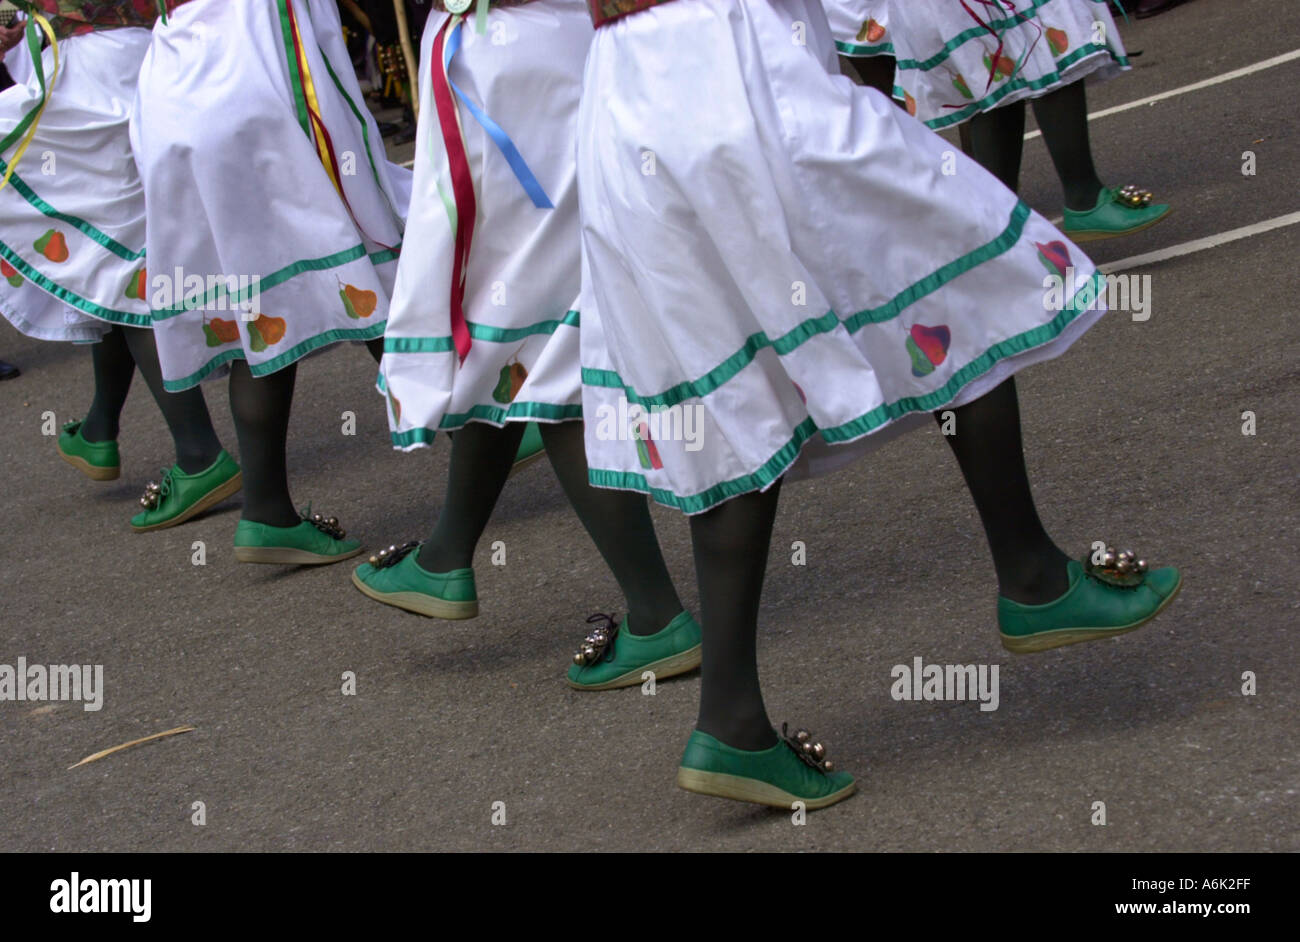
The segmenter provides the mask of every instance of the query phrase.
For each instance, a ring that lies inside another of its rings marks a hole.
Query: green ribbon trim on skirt
[[[841,322],[833,310],[817,318],[810,318],[773,342],[763,331],[751,335],[740,349],[699,379],[680,383],[655,395],[640,396],[614,371],[583,368],[582,381],[585,385],[623,389],[628,401],[648,408],[673,406],[692,398],[701,398],[715,391],[747,367],[762,349],[771,346],[778,355],[786,355],[814,337],[833,331],[841,326],[851,334],[868,324],[881,323],[898,317],[906,308],[939,289],[959,276],[1004,253],[1018,243],[1031,210],[1023,201],[1017,201],[1006,228],[991,241],[949,263],[909,286],[882,307],[860,311]]]
[[[798,457],[804,445],[820,430],[826,442],[842,444],[864,436],[905,415],[932,412],[953,399],[962,388],[988,371],[1001,360],[1027,351],[1055,339],[1083,311],[1088,309],[1105,285],[1104,276],[1097,272],[1089,283],[1078,291],[1067,306],[1051,321],[994,345],[956,372],[945,385],[923,396],[905,397],[893,403],[884,404],[855,419],[836,427],[819,430],[812,418],[807,418],[797,426],[791,439],[755,472],[716,485],[698,494],[685,497],[651,486],[643,474],[593,468],[589,468],[589,481],[594,486],[646,493],[657,502],[689,514],[700,513],[730,498],[765,489],[786,473]]]
[[[329,270],[367,256],[365,245],[363,243],[321,258],[300,260],[260,278],[257,286],[259,293],[267,291],[305,272]],[[207,309],[216,302],[231,297],[228,288],[222,283],[201,297],[195,297],[167,308],[154,308],[152,314],[155,321],[165,320],[196,309]],[[380,250],[368,255],[370,262],[376,266],[396,259],[401,249],[400,245],[391,249]],[[238,305],[249,300],[252,285],[248,289],[236,292],[230,304]]]

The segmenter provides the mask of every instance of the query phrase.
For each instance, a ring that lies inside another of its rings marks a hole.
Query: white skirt
[[[389,396],[389,418],[394,445],[405,450],[429,444],[437,430],[458,429],[467,422],[558,421],[581,418],[578,302],[581,274],[575,143],[583,64],[593,33],[585,0],[547,0],[522,6],[491,9],[485,36],[476,33],[472,17],[460,27],[464,44],[449,68],[449,79],[509,136],[555,208],[537,207],[488,133],[457,96],[456,101],[476,197],[477,213],[466,273],[463,309],[472,343],[462,363],[453,343],[450,305],[455,237],[442,194],[452,197],[451,173],[431,83],[434,42],[448,16],[432,17],[424,30],[414,190],[406,231],[407,244],[420,247],[404,255],[399,265],[386,334],[379,383]]]
[[[878,93],[827,71],[836,54],[824,13],[813,0],[693,0],[657,6],[597,30],[588,59],[579,124],[578,172],[587,291],[581,305],[586,446],[593,485],[641,491],[687,513],[702,512],[733,496],[767,488],[783,475],[819,474],[854,458],[888,429],[981,396],[1024,366],[1059,355],[1100,316],[1097,273],[1084,254],[990,175]],[[808,25],[807,45],[789,41],[799,23]],[[1060,271],[1056,303],[1046,276]]]
[[[1110,78],[1130,68],[1121,37],[1105,0],[999,0],[1004,12],[989,14],[986,7],[967,0],[967,5],[998,33],[994,37],[964,9],[961,0],[890,0],[893,38],[897,57],[896,86],[901,89],[907,110],[936,130],[957,124],[981,112],[1023,99],[1038,97],[1089,76],[1098,79]],[[992,60],[1000,41],[1002,48],[996,63]]]
[[[3,57],[3,63],[11,78],[18,84],[27,84],[35,75],[32,60],[25,41],[21,41]]]
[[[849,57],[891,56],[895,54],[889,27],[889,12],[890,0],[822,0],[838,52]]]
[[[150,327],[148,299],[144,291],[145,221],[144,194],[130,146],[128,124],[139,65],[151,41],[148,29],[124,28],[71,37],[59,43],[60,68],[32,140],[0,196],[0,312],[22,333],[44,340],[97,341],[114,323]],[[14,85],[0,94],[0,137],[6,136],[40,100],[40,88],[35,83]],[[42,57],[47,84],[53,73],[53,51],[48,48]],[[5,152],[10,159],[17,143]],[[0,176],[8,164],[0,160]]]
[[[246,359],[254,376],[266,375],[336,341],[365,341],[383,334],[409,193],[410,173],[387,162],[378,128],[367,109],[345,48],[334,0],[191,0],[154,27],[152,44],[142,66],[131,135],[146,190],[152,314],[166,388],[177,391],[224,372],[232,359]]]

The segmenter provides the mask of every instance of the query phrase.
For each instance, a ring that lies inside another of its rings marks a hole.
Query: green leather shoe
[[[1074,241],[1079,243],[1117,237],[1143,230],[1163,220],[1171,211],[1169,204],[1153,204],[1151,192],[1132,186],[1104,188],[1099,195],[1096,206],[1092,210],[1080,211],[1065,209],[1063,231]]]
[[[530,422],[525,425],[525,430],[510,473],[511,477],[543,457],[545,452],[540,430],[536,422]]]
[[[1058,600],[1041,605],[1024,605],[1003,597],[998,598],[998,618],[1003,647],[1016,653],[1031,653],[1076,643],[1102,639],[1132,631],[1154,618],[1170,604],[1181,587],[1181,574],[1173,566],[1148,571],[1144,560],[1136,560],[1131,553],[1117,553],[1108,547],[1104,557],[1095,566],[1091,558],[1082,563],[1072,560],[1068,562],[1069,588]]]
[[[677,786],[692,792],[790,809],[796,801],[803,802],[806,810],[816,810],[844,800],[856,791],[855,779],[847,773],[834,771],[822,744],[813,742],[806,730],[800,730],[790,737],[784,724],[781,741],[768,750],[750,751],[736,749],[697,729],[689,738],[677,777]]]
[[[202,471],[186,475],[177,464],[169,469],[162,469],[161,483],[150,482],[140,500],[143,510],[131,519],[131,528],[137,532],[144,532],[176,526],[199,514],[240,490],[242,483],[242,475],[239,467],[227,452],[223,450],[212,465]]]
[[[291,527],[276,527],[241,519],[237,526],[234,539],[236,560],[240,562],[293,565],[321,565],[334,563],[353,557],[361,552],[360,541],[345,539],[346,533],[339,525],[336,518],[325,518],[318,514],[311,514],[309,509],[303,512],[303,522]]]
[[[426,616],[452,620],[469,619],[479,615],[473,568],[460,569],[442,573],[432,573],[419,566],[417,549],[421,545],[419,541],[410,541],[400,546],[391,546],[375,555],[351,573],[353,584],[364,594],[377,601]]]
[[[92,480],[101,481],[116,480],[120,475],[120,456],[117,442],[112,440],[104,442],[88,442],[81,433],[82,420],[74,420],[65,423],[58,438],[56,447],[61,458],[81,471]]]
[[[607,615],[599,614],[590,617],[587,622],[600,624],[587,635],[568,672],[566,682],[574,689],[596,691],[632,686],[642,683],[642,673],[649,670],[659,680],[693,670],[701,664],[701,628],[688,612],[682,611],[665,627],[655,634],[640,636],[621,630],[623,626]]]

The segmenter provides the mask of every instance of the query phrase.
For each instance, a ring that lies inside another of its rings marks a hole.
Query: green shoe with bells
[[[736,749],[697,729],[689,737],[677,777],[677,786],[692,792],[788,809],[801,801],[806,810],[817,810],[846,799],[856,791],[856,782],[849,773],[835,771],[822,744],[814,741],[808,731],[800,729],[791,736],[783,723],[781,741],[769,749],[754,751]]]
[[[209,467],[193,474],[185,474],[177,464],[161,471],[162,475],[160,482],[150,482],[140,500],[143,510],[131,519],[131,528],[137,532],[146,532],[176,526],[185,522],[240,490],[242,483],[241,469],[224,449]]]
[[[1104,639],[1135,630],[1155,617],[1171,603],[1181,588],[1181,574],[1175,567],[1150,570],[1145,560],[1128,551],[1117,552],[1108,546],[1080,562],[1071,559],[1067,564],[1070,586],[1060,598],[1042,605],[1025,605],[1003,597],[998,598],[998,619],[1003,646],[1014,653],[1031,653],[1082,642]]]
[[[120,456],[117,442],[113,440],[102,442],[88,442],[81,433],[82,420],[73,420],[64,424],[56,444],[58,454],[62,459],[75,467],[92,480],[101,481],[116,480],[120,475]]]
[[[596,614],[587,619],[589,624],[598,624],[588,634],[570,666],[566,682],[571,688],[590,691],[607,690],[636,685],[643,682],[643,673],[650,672],[659,680],[694,670],[701,662],[701,628],[688,612],[683,611],[664,628],[652,635],[633,635],[609,615]]]
[[[1077,243],[1113,238],[1137,232],[1155,225],[1169,215],[1171,208],[1168,204],[1153,204],[1153,194],[1130,184],[1129,186],[1103,188],[1094,207],[1086,211],[1064,210],[1063,232]]]
[[[454,570],[446,573],[432,573],[419,566],[418,559],[419,541],[409,541],[401,546],[393,545],[372,556],[352,573],[352,583],[365,595],[379,602],[429,617],[458,620],[476,617],[479,613],[474,576],[472,568]]]
[[[292,527],[278,527],[241,519],[237,526],[234,539],[236,561],[247,563],[293,565],[328,565],[353,557],[361,552],[360,541],[346,539],[346,532],[339,525],[337,518],[326,518],[317,513],[312,514],[309,508],[302,512],[303,521]]]

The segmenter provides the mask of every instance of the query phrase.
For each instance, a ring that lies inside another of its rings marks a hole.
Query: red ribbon
[[[453,22],[453,18],[447,20],[436,37],[430,63],[433,93],[448,160],[457,216],[450,301],[451,329],[453,341],[461,363],[466,358],[472,343],[464,310],[465,287],[468,257],[473,235],[477,206],[469,160],[458,117],[456,104],[445,69],[445,43]]]
[[[1005,45],[1003,38],[992,26],[993,15],[990,15],[990,20],[986,23],[968,6],[966,0],[959,0],[960,4],[976,23],[991,35],[999,41],[991,59],[990,70],[985,90],[985,94],[991,89]],[[1004,3],[1007,12],[1016,13],[1015,4],[1009,0],[973,0],[984,8],[992,7],[996,14],[1002,14]]]

